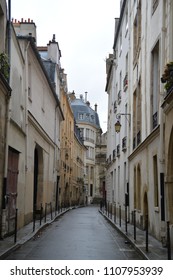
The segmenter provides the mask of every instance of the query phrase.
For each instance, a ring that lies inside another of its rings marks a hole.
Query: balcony
[[[123,88],[124,92],[127,90],[128,86],[128,75],[126,72],[126,74],[123,81]]]
[[[122,151],[124,151],[125,152],[127,148],[127,136],[125,136],[122,140]]]
[[[83,139],[83,141],[91,142],[89,143],[94,143],[94,139],[91,138],[86,136],[86,137],[81,138]]]

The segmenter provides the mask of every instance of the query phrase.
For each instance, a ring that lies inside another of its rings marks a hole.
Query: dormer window
[[[79,120],[84,120],[84,114],[83,113],[79,113],[78,116]]]

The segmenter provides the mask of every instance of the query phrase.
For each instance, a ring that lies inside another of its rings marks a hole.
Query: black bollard
[[[125,231],[127,235],[127,206],[125,204]]]
[[[148,253],[148,214],[146,214],[146,250]]]
[[[121,228],[121,205],[119,205],[119,225]]]
[[[136,210],[134,210],[133,213],[133,219],[134,221],[133,220],[134,224],[134,239],[136,242]]]
[[[16,243],[17,239],[17,219],[18,213],[18,209],[16,209],[15,214],[15,230],[14,239],[14,243]]]
[[[115,202],[114,209],[114,223],[116,223],[116,204]]]
[[[168,253],[167,257],[168,255],[168,260],[171,260],[171,245],[170,236],[170,232],[169,221],[167,221],[167,255]]]

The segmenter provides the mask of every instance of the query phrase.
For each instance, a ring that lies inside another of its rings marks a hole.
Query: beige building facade
[[[36,44],[36,24],[28,19],[28,21],[13,21],[11,28],[11,52],[10,85],[12,89],[11,97],[7,114],[6,159],[5,169],[4,173],[6,176],[6,187],[3,193],[4,206],[2,216],[2,236],[8,235],[14,233],[15,221],[15,217],[17,214],[17,229],[32,221],[35,211],[46,208],[48,212],[56,207],[56,192],[59,168],[58,164],[60,147],[60,124],[64,117],[61,108],[59,98],[50,80],[39,54]]]

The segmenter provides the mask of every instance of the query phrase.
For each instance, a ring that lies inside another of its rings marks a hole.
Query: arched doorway
[[[36,144],[34,152],[34,182],[33,199],[33,209],[40,209],[41,205],[41,204],[43,201],[43,152],[42,148],[38,145]]]

